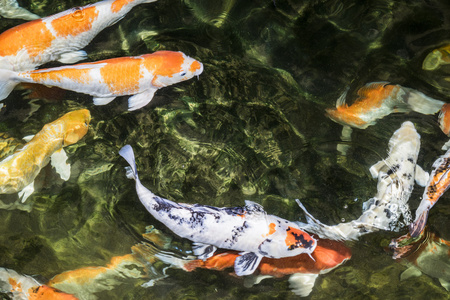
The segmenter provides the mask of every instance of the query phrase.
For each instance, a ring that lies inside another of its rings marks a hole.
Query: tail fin
[[[409,90],[410,93],[408,99],[406,100],[411,109],[416,112],[423,114],[429,115],[434,114],[440,111],[445,102],[440,101],[427,96],[419,91]]]
[[[134,153],[132,148],[130,145],[126,145],[119,150],[119,155],[120,155],[129,163],[130,167],[128,169],[127,167],[127,172],[126,176],[131,179],[138,180],[138,176]]]
[[[426,210],[422,212],[420,216],[418,216],[414,222],[410,224],[409,229],[409,230],[411,237],[418,237],[423,231],[425,227],[427,220],[429,211],[427,210]]]
[[[10,70],[2,69],[0,69],[0,100],[2,100],[8,97],[8,96],[19,82],[20,81],[16,80],[17,76],[15,72]]]

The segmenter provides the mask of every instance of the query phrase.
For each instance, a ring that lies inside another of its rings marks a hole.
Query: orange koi
[[[23,82],[44,84],[95,96],[93,100],[95,105],[104,105],[114,100],[117,96],[132,95],[128,101],[130,110],[136,110],[149,103],[158,89],[198,76],[203,72],[203,64],[187,56],[183,52],[160,51],[155,53],[132,57],[113,58],[96,62],[29,71],[19,73],[8,70],[0,70],[0,100],[5,99],[18,83]]]
[[[433,164],[432,168],[433,168],[420,203],[416,211],[416,216],[414,222],[410,226],[410,233],[412,237],[417,237],[422,232],[425,227],[428,216],[430,210],[450,186],[450,179],[449,175],[450,169],[450,149],[445,154],[439,157]]]
[[[31,21],[12,28],[0,34],[0,68],[18,71],[31,70],[42,64],[57,60],[63,63],[74,63],[87,57],[86,52],[81,50],[103,29],[114,24],[122,18],[135,6],[139,4],[153,2],[157,0],[107,0],[81,7],[75,8],[47,17]]]
[[[29,276],[19,274],[16,271],[4,268],[0,268],[0,291],[3,290],[12,295],[14,299],[44,300],[75,300],[79,299],[70,294],[65,293],[57,289],[41,284],[33,278]]]
[[[375,82],[367,84],[358,90],[358,97],[353,104],[349,106],[345,103],[347,95],[347,91],[342,94],[336,103],[336,108],[326,109],[326,115],[332,120],[343,125],[347,125],[355,128],[364,129],[376,123],[376,120],[380,119],[392,113],[406,112],[415,111],[424,114],[434,114],[440,110],[444,102],[431,98],[420,92],[415,90],[386,82]]]
[[[70,165],[66,164],[67,156],[62,148],[75,143],[83,137],[87,133],[90,119],[90,112],[85,109],[73,111],[46,125],[23,147],[17,150],[11,155],[0,162],[0,193],[7,194],[19,192],[19,197],[21,197],[23,202],[29,197],[34,190],[34,180],[39,173],[41,169],[47,165],[51,158],[52,164],[60,175],[62,179],[67,180],[70,176]]]
[[[450,103],[447,103],[442,106],[438,119],[440,128],[445,135],[450,136]]]

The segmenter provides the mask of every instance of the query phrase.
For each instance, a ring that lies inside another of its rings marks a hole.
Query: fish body
[[[0,292],[5,292],[13,297],[12,299],[21,300],[69,300],[78,300],[75,296],[68,294],[54,288],[41,284],[32,277],[20,274],[13,270],[4,268],[0,268]]]
[[[445,135],[450,136],[450,103],[447,103],[443,105],[439,114],[438,120],[440,128]]]
[[[338,123],[356,128],[363,129],[375,124],[377,120],[382,118],[392,113],[406,112],[415,111],[424,114],[434,114],[440,110],[444,102],[431,98],[420,92],[415,90],[386,82],[375,82],[367,84],[358,90],[358,98],[350,106],[345,103],[347,92],[344,92],[336,102],[336,107],[332,109],[326,109],[326,114],[329,118]]]
[[[74,63],[87,57],[86,53],[80,50],[90,43],[95,36],[106,27],[110,26],[122,18],[135,6],[139,4],[153,2],[157,0],[107,0],[81,7],[73,8],[54,15],[31,21],[12,28],[0,34],[0,67],[6,69],[17,71],[31,70],[43,64],[57,60],[63,63]]]
[[[141,184],[137,175],[134,156],[131,146],[126,145],[118,153],[127,160],[131,167],[127,173],[127,177],[135,179],[137,193],[141,202],[152,215],[179,236],[194,241],[193,252],[199,259],[206,259],[212,256],[217,248],[235,250],[241,252],[234,264],[235,271],[238,276],[249,275],[255,271],[263,257],[277,258],[294,256],[304,253],[309,254],[313,252],[317,244],[315,239],[299,228],[296,224],[273,215],[268,215],[260,205],[247,200],[245,207],[221,208],[204,205],[198,205],[180,204],[157,196],[147,189]]]
[[[157,89],[189,79],[202,73],[203,65],[198,61],[187,56],[183,52],[165,51],[160,51],[139,56],[108,59],[96,62],[21,72],[15,72],[8,70],[0,70],[0,92],[0,100],[5,99],[19,82],[44,84],[87,94],[94,96],[94,105],[104,105],[114,100],[116,96],[133,95],[129,99],[129,110],[134,110],[142,107],[149,103]]]
[[[408,201],[416,181],[420,185],[424,186],[428,179],[428,174],[417,163],[418,154],[420,149],[420,136],[415,129],[413,123],[407,121],[394,133],[389,142],[389,156],[385,159],[380,161],[371,167],[370,171],[373,177],[378,179],[377,188],[377,192],[375,196],[363,204],[363,213],[359,218],[350,222],[342,223],[332,226],[324,225],[310,214],[306,210],[299,202],[299,204],[307,215],[308,223],[304,228],[309,231],[318,234],[320,237],[339,240],[352,240],[357,239],[362,235],[380,230],[397,231],[403,227],[409,225],[411,218]],[[403,216],[403,222],[400,222],[400,216]]]
[[[90,114],[88,110],[83,109],[68,113],[56,120],[44,126],[28,143],[0,162],[0,193],[7,194],[21,192],[22,202],[33,192],[33,184],[34,180],[42,168],[46,166],[52,157],[52,164],[61,175],[64,180],[68,179],[70,175],[70,168],[65,161],[67,157],[61,148],[75,143],[83,137],[87,132],[90,119]]]
[[[438,279],[442,286],[448,291],[450,291],[450,242],[441,238],[437,235],[427,230],[420,232],[419,237],[412,237],[409,233],[398,238],[392,240],[389,246],[394,251],[393,258],[397,260],[406,261],[410,267],[401,274],[400,279],[405,280],[411,277],[419,276],[423,273]]]
[[[433,163],[432,170],[429,180],[425,188],[423,196],[418,208],[417,208],[414,222],[410,226],[410,233],[412,237],[418,237],[425,227],[428,215],[430,210],[450,186],[450,179],[449,175],[450,171],[450,149],[445,154],[441,156]]]

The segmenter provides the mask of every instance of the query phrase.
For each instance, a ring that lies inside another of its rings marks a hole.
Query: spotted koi
[[[105,28],[114,24],[126,15],[136,5],[153,2],[157,0],[106,0],[82,7],[73,8],[48,17],[31,21],[12,28],[0,34],[0,68],[18,71],[31,70],[48,62],[57,60],[65,64],[74,63],[88,57],[85,51],[80,50],[90,43],[97,34]]]
[[[126,145],[118,153],[131,165],[127,170],[127,177],[136,181],[136,191],[141,202],[152,215],[179,236],[193,241],[193,253],[200,259],[206,259],[212,256],[218,248],[240,251],[240,256],[236,258],[234,265],[235,273],[239,276],[252,274],[258,267],[263,257],[278,258],[295,256],[303,253],[310,254],[315,250],[317,244],[316,240],[294,223],[266,213],[261,205],[247,200],[245,207],[221,208],[204,205],[198,205],[180,204],[157,196],[141,184],[137,173],[133,151],[130,145]]]
[[[426,186],[419,206],[416,211],[416,216],[414,222],[410,226],[410,233],[412,237],[417,237],[424,230],[430,210],[450,186],[450,179],[449,175],[450,169],[450,149],[445,154],[441,156],[433,163],[432,170],[429,180]]]
[[[183,52],[165,51],[159,51],[154,53],[131,57],[114,58],[95,62],[22,72],[16,72],[8,70],[0,70],[0,100],[5,99],[19,82],[44,84],[95,96],[93,100],[95,105],[104,105],[114,100],[117,96],[132,95],[128,101],[130,110],[136,110],[149,103],[158,89],[189,79],[202,73],[203,65],[198,61],[187,56]]]

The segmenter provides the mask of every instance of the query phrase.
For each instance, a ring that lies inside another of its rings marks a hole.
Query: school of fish
[[[233,268],[232,276],[244,277],[247,287],[267,278],[288,276],[292,292],[300,296],[308,296],[312,291],[317,277],[333,270],[351,258],[351,250],[342,243],[381,230],[395,232],[408,229],[408,234],[392,240],[390,245],[394,259],[405,260],[412,266],[402,274],[402,280],[423,273],[438,279],[446,290],[450,290],[449,265],[449,242],[428,231],[426,225],[431,209],[450,186],[450,149],[435,161],[430,174],[419,167],[420,135],[411,121],[406,121],[393,133],[388,145],[388,156],[370,167],[369,172],[377,182],[376,195],[363,203],[361,216],[355,220],[335,225],[325,225],[308,212],[299,199],[295,200],[306,215],[307,223],[289,221],[267,213],[260,204],[248,200],[243,207],[218,207],[207,205],[178,203],[158,196],[142,185],[138,176],[133,149],[129,144],[124,146],[117,152],[130,164],[126,169],[126,177],[134,180],[137,197],[148,212],[176,235],[192,242],[192,255],[185,255],[170,245],[169,238],[155,230],[144,234],[145,242],[132,247],[132,253],[111,258],[110,263],[104,267],[84,267],[57,275],[47,282],[40,282],[29,275],[22,275],[11,269],[0,267],[0,290],[16,299],[88,299],[92,294],[121,285],[123,278],[150,279],[145,286],[150,287],[167,276],[165,269],[156,272],[156,262],[162,262],[170,267],[192,272],[199,268],[220,271]],[[153,99],[157,90],[200,76],[204,68],[201,62],[175,49],[75,64],[90,57],[83,49],[104,29],[117,23],[137,5],[152,3],[157,0],[107,0],[75,8],[42,18],[22,8],[13,0],[0,0],[0,15],[7,18],[18,18],[30,21],[9,29],[0,34],[0,101],[8,98],[18,84],[36,84],[55,87],[93,96],[93,105],[106,105],[119,96],[128,96],[128,111],[144,108]],[[49,161],[63,180],[69,180],[71,173],[64,147],[75,144],[88,134],[91,114],[87,108],[68,112],[54,121],[47,124],[33,136],[24,137],[27,143],[0,161],[0,194],[15,194],[23,204],[34,192],[34,180]],[[365,129],[391,114],[416,112],[427,116],[439,113],[437,123],[443,133],[450,137],[450,104],[430,97],[417,90],[388,82],[372,82],[358,88],[356,100],[350,105],[346,104],[349,88],[339,97],[334,108],[325,109],[325,114],[331,120],[344,126],[341,138],[346,142],[351,141],[352,128]],[[448,47],[442,47],[429,54],[422,65],[425,70],[432,70],[450,62]],[[412,220],[409,202],[415,183],[425,188],[421,201]],[[40,66],[55,61],[65,64],[57,67],[36,69]],[[341,153],[347,156],[347,148],[341,148]],[[450,142],[443,149],[450,148]]]

